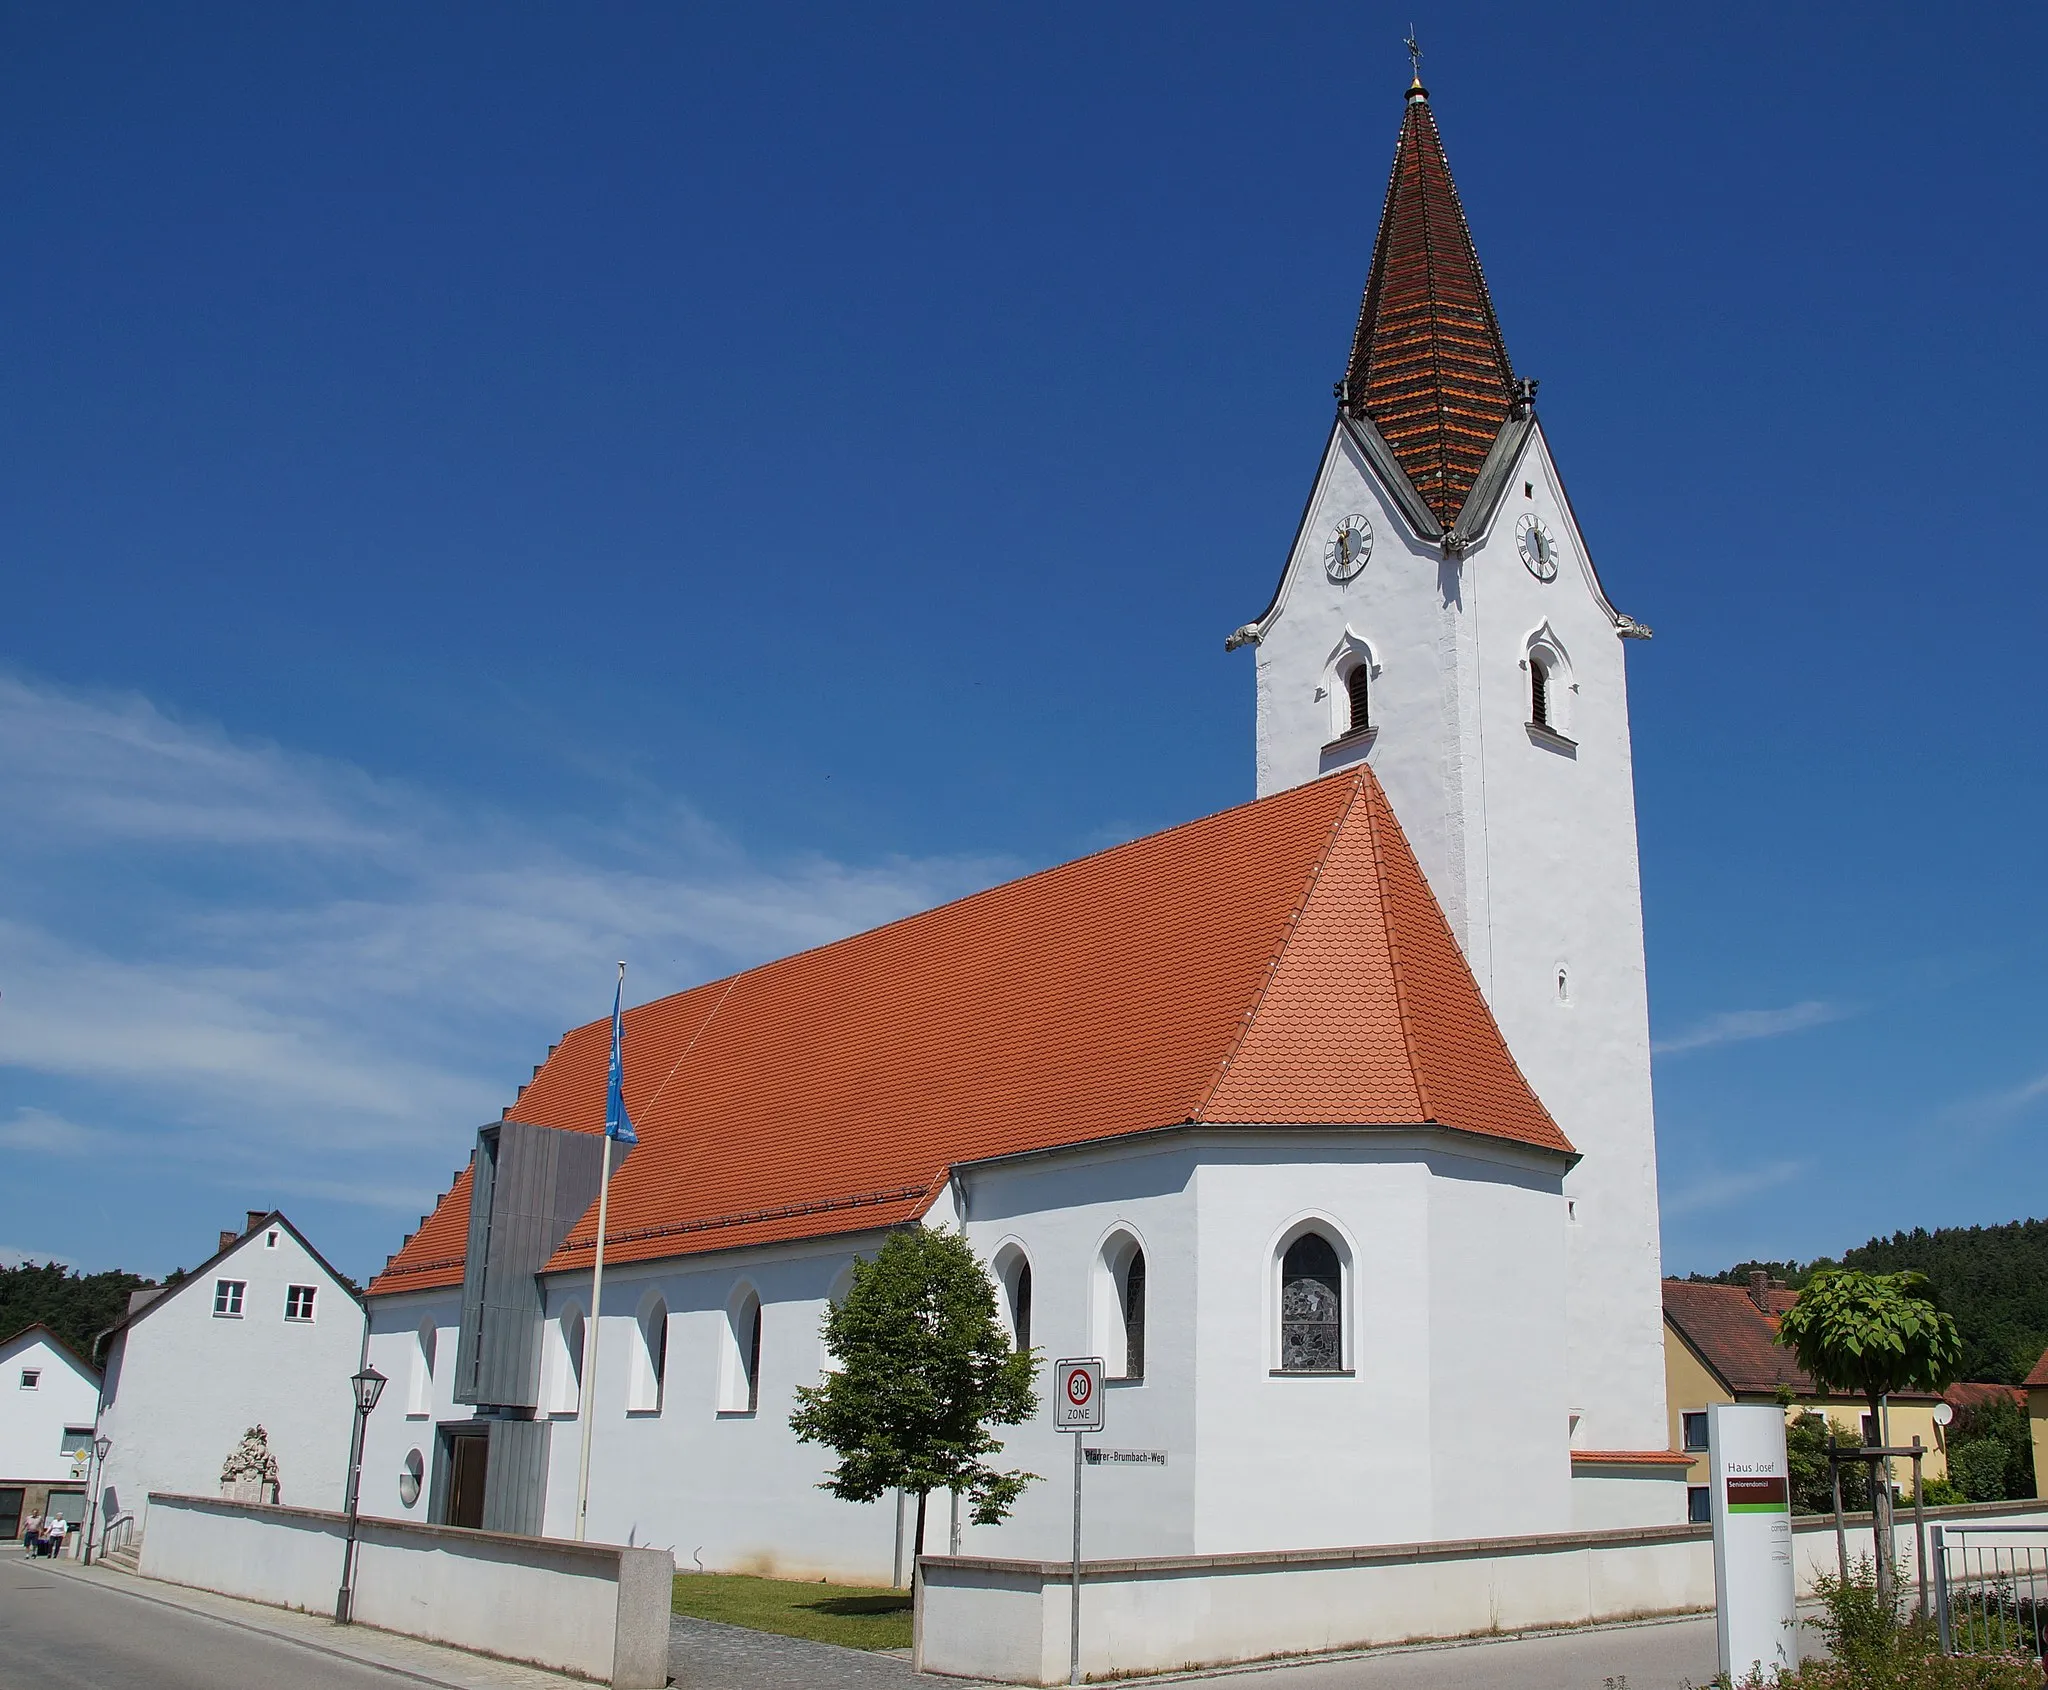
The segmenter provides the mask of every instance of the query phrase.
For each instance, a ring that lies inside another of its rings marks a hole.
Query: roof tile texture
[[[612,1183],[607,1258],[628,1261],[893,1224],[923,1213],[952,1164],[1196,1122],[1240,1125],[1415,1125],[1428,1121],[1567,1154],[1571,1148],[1515,1068],[1374,777],[1365,768],[1325,779],[625,1012],[626,1101],[641,1139]],[[515,1119],[584,1131],[601,1131],[610,1022],[572,1030],[510,1112]],[[466,1175],[372,1286],[380,1292],[457,1282],[469,1194]],[[549,1265],[557,1270],[589,1262],[594,1210]]]
[[[1368,414],[1423,498],[1446,529],[1454,524],[1490,447],[1513,408],[1513,373],[1467,223],[1426,96],[1418,86],[1409,93],[1347,374],[1347,392],[1352,409]]]

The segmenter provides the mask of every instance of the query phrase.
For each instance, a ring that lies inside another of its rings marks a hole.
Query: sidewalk
[[[329,1617],[258,1604],[73,1561],[36,1560],[34,1569],[103,1589],[118,1599],[152,1603],[292,1644],[316,1653],[377,1669],[445,1690],[589,1690],[589,1681],[495,1659],[361,1625],[339,1626]]]

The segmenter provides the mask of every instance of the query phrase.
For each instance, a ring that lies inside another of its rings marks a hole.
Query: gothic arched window
[[[1280,1370],[1284,1372],[1336,1372],[1343,1368],[1342,1317],[1342,1272],[1338,1252],[1322,1234],[1311,1231],[1296,1239],[1285,1251],[1281,1266],[1280,1319]]]
[[[1032,1272],[1029,1261],[1020,1258],[1009,1289],[1015,1348],[1021,1351],[1031,1348],[1032,1300],[1033,1293]]]
[[[1370,664],[1362,658],[1351,669],[1345,679],[1349,705],[1348,732],[1356,734],[1370,727],[1369,702]]]
[[[750,1287],[744,1285],[737,1290],[728,1306],[723,1361],[721,1367],[719,1412],[733,1414],[752,1414],[758,1411],[762,1323],[761,1297]]]
[[[1125,1343],[1125,1360],[1124,1377],[1141,1380],[1145,1374],[1146,1265],[1143,1250],[1133,1250],[1121,1276],[1121,1298]]]

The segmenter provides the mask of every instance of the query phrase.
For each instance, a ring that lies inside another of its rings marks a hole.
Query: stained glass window
[[[1125,1378],[1142,1379],[1145,1373],[1146,1267],[1143,1250],[1134,1250],[1124,1276],[1124,1319],[1126,1343]]]
[[[1342,1369],[1341,1268],[1335,1249],[1322,1235],[1310,1232],[1291,1245],[1283,1256],[1281,1298],[1281,1370],[1288,1372],[1336,1371]]]

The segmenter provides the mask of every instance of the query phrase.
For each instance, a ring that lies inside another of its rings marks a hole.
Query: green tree
[[[0,1268],[0,1340],[38,1321],[48,1326],[75,1352],[91,1361],[95,1339],[125,1315],[129,1293],[153,1283],[131,1273],[115,1270],[85,1276],[66,1269],[61,1264],[28,1262],[14,1268]]]
[[[1834,1506],[1834,1481],[1827,1454],[1830,1448],[1854,1447],[1856,1443],[1819,1412],[1804,1411],[1788,1419],[1786,1436],[1792,1512],[1804,1515],[1831,1514]],[[1840,1472],[1844,1510],[1857,1511],[1868,1506],[1867,1473],[1861,1463],[1845,1463]]]
[[[2015,1399],[2001,1394],[1962,1410],[1946,1435],[1950,1477],[1972,1502],[2034,1497],[2035,1487],[2030,1423]]]
[[[1803,1290],[1797,1303],[1780,1318],[1777,1341],[1793,1350],[1802,1368],[1825,1390],[1864,1395],[1875,1424],[1882,1425],[1882,1399],[1890,1393],[1912,1389],[1939,1391],[1954,1380],[1963,1351],[1954,1321],[1922,1293],[1927,1278],[1914,1271],[1879,1276],[1849,1269],[1817,1275]],[[1889,1483],[1879,1486],[1872,1517],[1877,1537],[1879,1579],[1889,1582],[1893,1561]]]
[[[998,1316],[995,1286],[963,1237],[918,1225],[892,1235],[872,1261],[857,1258],[847,1297],[827,1309],[823,1338],[836,1366],[817,1387],[799,1387],[790,1425],[801,1441],[821,1443],[836,1451],[838,1463],[820,1487],[847,1501],[871,1502],[898,1487],[917,1495],[917,1544],[922,1545],[928,1495],[933,1489],[958,1490],[970,1499],[976,1524],[1000,1523],[1035,1473],[996,1470],[985,1460],[1002,1446],[992,1428],[1020,1424],[1036,1413],[1035,1351],[1015,1349]]]

